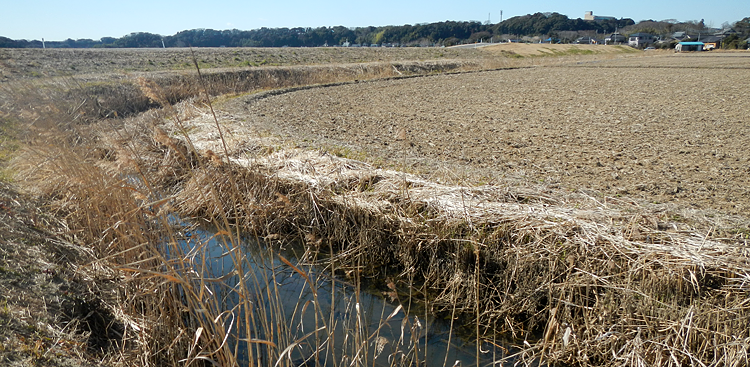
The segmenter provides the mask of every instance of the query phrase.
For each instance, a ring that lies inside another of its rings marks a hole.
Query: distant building
[[[600,21],[609,20],[616,20],[616,18],[611,16],[595,16],[592,11],[586,11],[584,16],[584,20]]]
[[[675,32],[671,37],[680,42],[686,42],[690,41],[695,42],[699,42],[704,43],[703,50],[709,50],[721,47],[721,43],[726,36],[720,33],[716,35],[704,34],[688,34],[684,32]]]
[[[579,37],[572,43],[577,44],[598,44],[601,42],[600,41],[594,38],[590,37]]]
[[[635,33],[630,35],[628,39],[628,45],[632,47],[638,48],[642,48],[654,43],[656,39],[654,35],[647,33],[642,33],[638,32],[640,33]]]
[[[672,36],[675,40],[682,41],[691,37],[687,32],[682,32],[674,32]]]
[[[703,49],[707,51],[717,48],[721,48],[721,43],[724,37],[718,36],[704,36],[699,38],[697,41],[704,43]]]
[[[628,42],[628,38],[618,33],[612,33],[612,34],[606,37],[604,41],[606,45],[619,45]]]
[[[697,51],[703,51],[704,43],[702,42],[679,42],[675,47],[675,52]]]

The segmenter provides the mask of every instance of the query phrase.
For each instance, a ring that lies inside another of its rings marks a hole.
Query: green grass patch
[[[592,50],[586,49],[581,49],[573,47],[563,53],[563,54],[570,55],[591,55],[596,53]]]
[[[501,50],[500,52],[504,57],[513,58],[522,58],[525,56],[516,53],[516,52],[504,50]]]
[[[629,46],[618,45],[614,46],[611,46],[623,52],[628,53],[636,53],[640,52],[640,51],[636,49]]]
[[[0,266],[0,274],[9,275],[16,277],[20,277],[21,275],[20,273],[14,270],[6,268],[2,266]]]
[[[327,147],[325,150],[329,153],[337,157],[364,161],[366,157],[364,153],[354,150],[348,147],[340,146],[333,146],[331,147]]]

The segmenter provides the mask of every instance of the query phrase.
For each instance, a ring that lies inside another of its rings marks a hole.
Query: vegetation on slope
[[[650,32],[667,36],[676,31],[705,32],[709,29],[702,23],[671,20],[657,22],[649,20],[636,23],[631,19],[625,18],[594,21],[577,18],[573,19],[558,13],[540,13],[511,17],[497,24],[486,24],[476,21],[450,21],[412,25],[346,28],[342,26],[307,28],[263,28],[252,30],[229,30],[195,29],[182,31],[172,35],[161,35],[144,32],[136,32],[120,37],[103,37],[99,40],[86,39],[57,41],[46,41],[45,46],[49,48],[79,48],[102,47],[131,48],[190,47],[304,47],[337,46],[346,44],[415,46],[438,45],[449,46],[480,41],[516,39],[526,36],[541,36],[565,43],[573,42],[579,36],[613,33],[618,30],[625,35],[638,32]],[[14,40],[0,36],[0,47],[24,48],[29,47],[42,48],[42,42],[38,40]],[[749,17],[733,25],[741,41],[749,36],[746,25]]]

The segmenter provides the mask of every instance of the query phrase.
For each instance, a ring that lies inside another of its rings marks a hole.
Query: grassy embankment
[[[188,120],[201,112],[191,104],[172,103],[200,93],[204,82],[208,93],[242,92],[232,74],[227,77],[196,78],[192,83],[142,80],[136,89],[87,90],[50,122],[62,130],[47,129],[32,136],[37,143],[24,149],[13,166],[21,182],[48,198],[82,242],[92,247],[123,285],[110,301],[129,330],[120,353],[123,361],[135,358],[145,363],[170,360],[214,361],[223,365],[235,365],[242,346],[258,365],[289,364],[289,353],[309,342],[320,347],[316,353],[336,363],[371,365],[378,333],[351,319],[350,342],[344,351],[332,351],[329,331],[335,322],[330,312],[317,304],[300,306],[300,311],[316,314],[316,327],[302,338],[295,337],[285,315],[258,306],[260,300],[273,305],[279,298],[268,279],[247,279],[247,274],[235,272],[236,287],[226,288],[201,266],[201,258],[210,256],[204,243],[181,244],[183,232],[169,221],[171,212],[206,220],[219,229],[217,238],[239,269],[247,260],[238,246],[245,233],[274,240],[303,240],[313,261],[323,262],[332,275],[366,276],[385,268],[399,275],[389,287],[404,306],[419,300],[429,311],[476,320],[472,333],[479,338],[493,338],[496,332],[524,340],[520,357],[527,364],[537,360],[584,365],[629,364],[676,365],[694,363],[740,365],[748,361],[747,288],[742,285],[747,273],[746,250],[736,239],[711,239],[691,233],[669,234],[649,226],[642,214],[568,208],[563,201],[538,193],[505,192],[494,187],[444,187],[402,173],[374,170],[358,163],[310,152],[277,152],[262,146],[248,146],[240,152],[222,143],[216,151],[195,149]],[[81,116],[110,116],[116,105],[108,100],[141,100],[142,107],[121,107],[119,117],[158,105],[165,107],[129,120],[90,120]],[[326,78],[301,79],[284,71],[261,89],[313,83],[344,81],[362,74],[348,74],[342,81]],[[406,347],[393,357],[397,364],[419,363],[421,350]],[[229,311],[211,292],[221,288],[240,301]],[[225,143],[222,122],[213,120],[218,141]],[[294,269],[307,280],[304,270]]]

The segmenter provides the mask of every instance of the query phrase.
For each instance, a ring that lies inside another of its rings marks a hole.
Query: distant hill
[[[451,46],[460,44],[480,42],[497,42],[509,40],[532,41],[543,39],[553,42],[570,43],[581,37],[600,37],[618,30],[624,34],[646,31],[663,33],[688,30],[705,31],[705,25],[695,22],[679,23],[675,21],[647,21],[636,24],[631,18],[618,19],[607,17],[595,20],[573,19],[558,13],[536,13],[513,17],[496,24],[484,24],[479,22],[451,21],[411,25],[349,28],[341,26],[310,28],[263,28],[246,31],[234,29],[230,30],[196,29],[182,31],[174,35],[166,36],[144,32],[136,32],[119,38],[105,37],[99,40],[84,39],[59,41],[15,40],[0,36],[0,47],[23,48],[94,48],[98,47],[109,48],[204,47],[309,47],[332,46]],[[746,19],[735,24],[741,25],[748,23]]]

